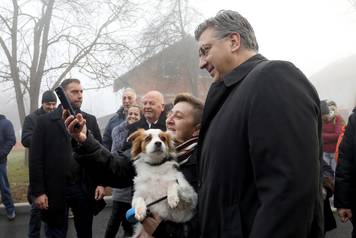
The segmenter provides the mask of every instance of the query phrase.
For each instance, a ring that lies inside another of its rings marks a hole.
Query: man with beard
[[[74,215],[74,222],[78,238],[88,238],[92,237],[92,227],[93,215],[98,213],[106,204],[102,199],[104,192],[104,188],[98,185],[95,178],[87,176],[88,170],[82,167],[73,159],[72,152],[71,139],[65,128],[62,116],[63,107],[59,106],[55,111],[43,115],[38,118],[36,127],[34,132],[30,149],[29,165],[30,181],[32,193],[35,197],[35,203],[42,211],[42,219],[46,224],[46,237],[57,238],[65,238],[66,236],[68,221],[68,208],[70,207]],[[83,98],[83,91],[79,79],[66,79],[61,84],[68,99],[76,112],[81,113],[86,120],[88,128],[97,140],[101,142],[101,137],[98,125],[95,117],[80,110]]]

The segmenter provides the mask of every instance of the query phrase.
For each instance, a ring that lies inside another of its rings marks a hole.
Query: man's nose
[[[204,57],[200,57],[199,60],[199,67],[200,69],[204,69],[206,67],[207,63],[207,62]]]

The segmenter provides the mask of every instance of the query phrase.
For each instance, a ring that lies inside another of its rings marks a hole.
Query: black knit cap
[[[57,100],[56,96],[53,91],[49,90],[45,91],[42,95],[42,103],[55,102],[57,102]]]

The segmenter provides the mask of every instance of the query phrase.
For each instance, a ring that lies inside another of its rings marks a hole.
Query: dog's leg
[[[179,202],[178,189],[178,185],[176,181],[168,186],[167,196],[168,204],[171,208],[176,208]]]
[[[146,212],[147,210],[146,204],[143,198],[141,197],[136,197],[138,198],[134,198],[132,202],[132,207],[136,208],[135,209],[135,218],[139,221],[143,221],[146,216]]]

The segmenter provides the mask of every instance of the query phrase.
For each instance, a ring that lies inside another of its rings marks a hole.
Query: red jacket
[[[324,122],[323,125],[322,135],[323,141],[323,152],[331,153],[335,153],[337,141],[342,131],[342,127],[345,125],[344,121],[340,115],[336,115],[336,117],[332,120],[328,122]]]

